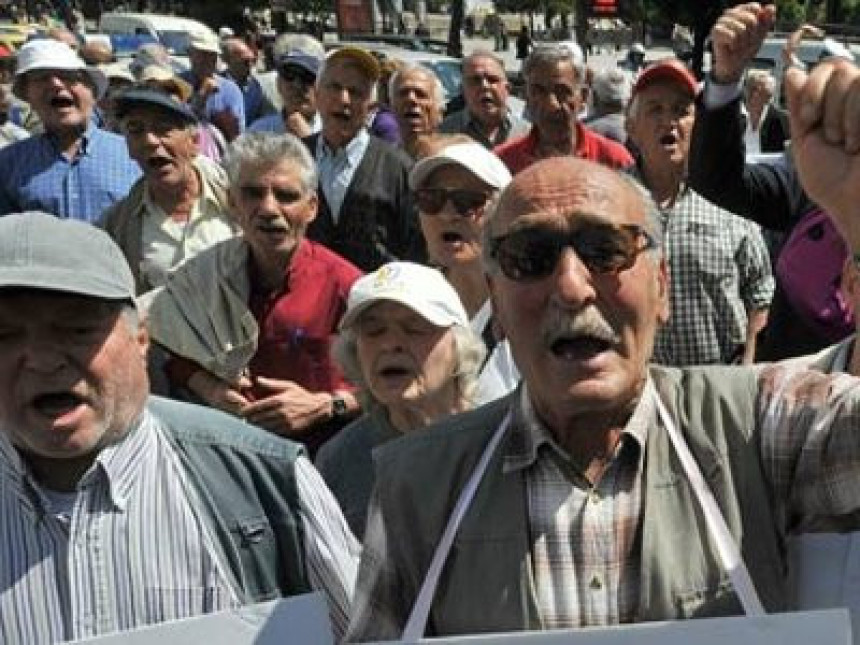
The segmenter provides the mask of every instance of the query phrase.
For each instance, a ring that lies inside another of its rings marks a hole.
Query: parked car
[[[137,13],[109,12],[102,14],[99,24],[100,31],[108,34],[149,35],[153,37],[165,47],[172,56],[187,57],[191,33],[211,32],[210,28],[204,24],[192,19],[168,15]]]

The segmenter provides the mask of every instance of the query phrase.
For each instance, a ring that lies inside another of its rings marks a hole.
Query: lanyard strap
[[[461,493],[434,554],[430,565],[401,637],[403,642],[414,642],[420,639],[425,633],[427,620],[441,573],[459,527],[472,501],[490,460],[510,423],[511,414],[508,413],[489,441],[482,454],[479,461]]]
[[[752,579],[713,495],[703,476],[699,467],[682,436],[667,411],[659,396],[655,396],[658,413],[668,434],[704,514],[707,528],[716,543],[718,554],[724,569],[728,574],[745,612],[749,616],[763,616],[765,612],[754,586]]]

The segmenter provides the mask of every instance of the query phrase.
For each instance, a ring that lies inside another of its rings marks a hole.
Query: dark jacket
[[[147,407],[162,423],[186,470],[189,480],[196,488],[213,531],[215,547],[219,549],[238,587],[246,593],[245,602],[252,603],[311,591],[306,570],[305,553],[294,468],[295,459],[303,452],[299,445],[261,430],[219,411],[151,396]]]
[[[369,272],[390,261],[399,260],[423,262],[425,258],[424,244],[418,224],[417,213],[408,183],[408,177],[412,162],[404,152],[371,135],[369,145],[349,185],[336,224],[333,219],[323,191],[319,190],[319,212],[307,231],[308,238],[322,244],[353,263],[365,272]],[[315,157],[319,132],[303,140]]]

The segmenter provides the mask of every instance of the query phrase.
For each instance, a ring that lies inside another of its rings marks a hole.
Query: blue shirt
[[[329,147],[322,135],[318,139],[315,155],[318,166],[319,182],[320,187],[324,194],[333,220],[337,223],[341,207],[347,191],[357,168],[363,157],[370,142],[370,135],[363,127],[356,136],[342,148],[335,150]]]
[[[68,159],[58,147],[53,137],[48,134],[37,135],[0,149],[0,215],[31,210],[42,210],[60,217],[96,222],[106,208],[125,197],[141,173],[139,166],[129,156],[124,138],[91,125],[83,135],[79,150],[73,159]]]
[[[245,125],[245,112],[244,99],[241,91],[235,82],[224,77],[216,75],[215,80],[219,90],[212,93],[207,97],[202,116],[208,121],[212,121],[213,115],[228,110],[236,117],[240,132],[244,131]],[[199,82],[191,70],[187,70],[179,76],[194,87],[196,92]]]
[[[253,122],[246,130],[250,132],[268,132],[282,134],[287,133],[285,121],[281,112],[277,112],[262,117]],[[315,133],[321,131],[321,120],[317,112],[311,124],[311,133]]]
[[[248,77],[247,82],[243,85],[229,73],[225,73],[224,78],[234,82],[239,89],[243,97],[245,118],[244,123],[246,127],[263,116],[264,108],[264,96],[262,87],[258,79],[252,75]]]

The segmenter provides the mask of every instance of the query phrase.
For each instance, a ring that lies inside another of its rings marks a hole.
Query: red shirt
[[[627,149],[622,145],[590,130],[577,121],[576,126],[577,144],[573,156],[593,161],[615,168],[622,169],[629,167],[633,164],[633,158]],[[533,126],[528,134],[508,141],[498,146],[494,149],[495,154],[504,162],[512,174],[516,174],[541,159],[537,154],[537,129]]]
[[[283,287],[277,292],[265,294],[253,291],[253,285],[258,282],[251,271],[252,292],[249,307],[259,327],[258,348],[248,367],[251,377],[260,376],[293,381],[313,392],[329,392],[355,389],[346,380],[331,358],[331,346],[340,320],[346,308],[348,293],[353,283],[362,275],[361,271],[348,261],[324,247],[308,240],[303,240],[296,251],[288,268]],[[268,391],[254,388],[250,394],[255,398],[269,395]]]

